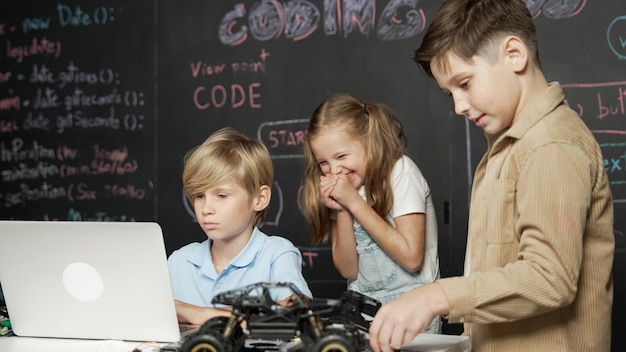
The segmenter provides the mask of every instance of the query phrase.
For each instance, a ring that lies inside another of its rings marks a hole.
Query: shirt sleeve
[[[502,221],[500,231],[513,232],[518,239],[516,258],[508,264],[479,272],[472,272],[466,277],[445,278],[438,281],[444,290],[451,307],[448,319],[452,322],[469,322],[488,323],[513,321],[537,315],[569,304],[575,299],[583,255],[583,237],[590,201],[594,171],[589,167],[593,164],[580,148],[566,143],[550,143],[536,149],[526,157],[526,162],[521,164],[515,190],[514,204],[517,214],[510,214],[511,221]],[[487,256],[496,256],[501,244],[488,241]],[[497,202],[490,202],[489,207],[502,206]],[[486,234],[473,234],[468,236],[490,236]]]
[[[410,158],[404,155],[396,164],[393,169],[391,179],[394,196],[394,205],[391,214],[393,218],[412,213],[426,213],[426,203],[427,195],[431,193],[426,180],[417,166]]]
[[[271,281],[292,282],[301,292],[311,298],[312,294],[302,273],[302,256],[300,250],[294,246],[290,242],[282,245],[284,250],[278,251],[271,264]],[[279,299],[283,299],[287,297],[279,297]],[[272,244],[274,247],[276,244]]]

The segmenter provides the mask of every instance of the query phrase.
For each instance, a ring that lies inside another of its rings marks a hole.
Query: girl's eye
[[[227,195],[225,194],[218,194],[217,197],[221,199],[227,198]]]
[[[459,84],[460,88],[465,89],[467,89],[469,86],[469,81],[464,81]]]
[[[194,195],[194,198],[197,199],[202,199],[204,196],[204,194],[200,193],[198,193]]]

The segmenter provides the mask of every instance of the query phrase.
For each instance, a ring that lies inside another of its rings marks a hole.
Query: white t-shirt
[[[423,213],[426,217],[425,246],[425,253],[423,263],[419,274],[426,283],[433,282],[440,277],[438,250],[438,231],[436,215],[429,186],[426,180],[417,165],[407,156],[405,155],[396,162],[392,171],[391,180],[391,186],[393,190],[394,199],[394,203],[391,211],[387,218],[388,223],[395,227],[395,223],[393,219],[400,216],[413,213]],[[360,187],[359,194],[365,199],[365,191],[364,187]]]

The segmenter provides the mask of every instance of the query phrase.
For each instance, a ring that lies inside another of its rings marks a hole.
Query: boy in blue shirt
[[[271,187],[273,180],[273,168],[269,151],[263,143],[252,139],[230,128],[224,128],[214,133],[186,157],[183,178],[184,191],[193,206],[198,223],[209,238],[201,243],[191,243],[173,252],[168,259],[168,264],[179,323],[199,325],[215,316],[230,316],[230,310],[224,307],[214,307],[211,301],[217,293],[259,282],[293,282],[307,297],[312,295],[302,274],[302,259],[300,251],[287,239],[277,236],[267,236],[259,228],[263,223],[271,197]],[[273,297],[279,301],[288,297]]]

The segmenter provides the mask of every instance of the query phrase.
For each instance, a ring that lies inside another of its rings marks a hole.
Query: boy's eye
[[[459,86],[464,89],[468,88],[469,86],[469,81],[464,81],[460,83]]]
[[[225,194],[219,194],[218,193],[217,198],[223,199],[227,197],[227,195]]]

